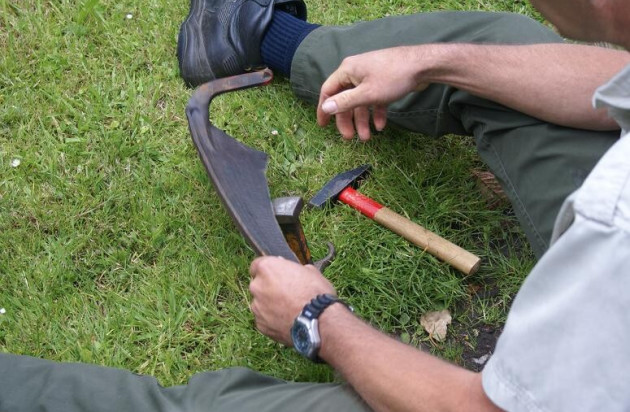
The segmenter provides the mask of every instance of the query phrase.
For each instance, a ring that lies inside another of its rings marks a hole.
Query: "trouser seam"
[[[305,99],[307,95],[311,97],[316,101],[318,101],[319,97],[319,93],[313,91],[309,89],[301,88],[294,85],[293,88],[294,93],[301,97]]]
[[[409,117],[413,117],[422,114],[422,115],[427,114],[439,114],[441,111],[438,109],[420,109],[422,110],[399,111],[387,111],[389,117],[405,118]]]

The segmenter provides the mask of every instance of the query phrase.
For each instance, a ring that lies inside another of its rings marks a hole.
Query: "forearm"
[[[497,410],[485,395],[482,389],[480,375],[462,369],[389,338],[363,322],[342,305],[338,303],[327,307],[319,317],[319,331],[321,338],[320,356],[341,373],[371,407],[378,411],[472,411]],[[256,319],[256,326],[261,332],[279,342],[291,345],[290,329],[294,319],[313,296],[325,293],[335,294],[334,288],[312,265],[305,266],[277,257],[256,258],[250,267],[251,276],[250,291],[253,297],[251,307]]]
[[[448,363],[388,337],[361,321],[340,305],[333,305],[320,317],[320,331],[323,343],[319,355],[341,373],[369,405],[377,411],[427,411],[498,410],[489,400],[482,391],[480,375]]]
[[[418,71],[416,77],[418,83],[444,83],[499,103],[537,118],[564,126],[600,130],[611,130],[619,128],[608,116],[606,111],[593,109],[591,101],[595,89],[606,81],[630,62],[630,54],[622,51],[591,46],[570,44],[547,44],[515,46],[456,44],[415,45]]]

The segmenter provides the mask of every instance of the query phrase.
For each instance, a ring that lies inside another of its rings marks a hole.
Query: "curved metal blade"
[[[266,177],[267,157],[265,153],[246,146],[210,124],[209,109],[210,101],[220,93],[268,84],[273,79],[270,69],[211,81],[200,86],[190,99],[186,109],[190,132],[201,159],[218,194],[240,231],[258,255],[266,255],[281,256],[292,261],[299,262],[296,256],[287,244],[274,214]]]

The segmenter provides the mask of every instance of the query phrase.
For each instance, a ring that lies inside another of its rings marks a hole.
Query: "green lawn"
[[[255,331],[249,309],[248,266],[254,256],[228,217],[211,187],[189,135],[184,109],[191,92],[180,82],[175,54],[178,27],[188,10],[188,3],[160,0],[0,0],[0,309],[0,351],[64,361],[80,361],[125,368],[155,376],[165,385],[184,383],[194,372],[243,365],[284,379],[318,381],[336,379],[331,368],[311,364]],[[268,178],[273,196],[298,195],[308,199],[335,173],[369,162],[375,169],[361,190],[424,226],[483,257],[482,270],[468,278],[343,205],[328,211],[304,211],[303,224],[315,256],[322,256],[330,239],[338,249],[338,257],[326,273],[359,315],[381,329],[458,363],[470,366],[470,357],[485,354],[480,337],[494,336],[504,322],[510,300],[534,261],[509,208],[489,208],[470,172],[483,166],[475,155],[472,139],[452,136],[436,140],[390,128],[367,144],[343,142],[333,126],[321,129],[315,125],[315,109],[294,99],[287,81],[278,77],[271,86],[227,95],[213,103],[213,121],[232,136],[270,155]],[[525,2],[501,0],[473,1],[334,0],[319,2],[307,0],[310,21],[328,24],[343,24],[382,16],[444,9],[513,11],[537,16]],[[444,344],[431,341],[418,322],[423,312],[448,308],[455,320]]]

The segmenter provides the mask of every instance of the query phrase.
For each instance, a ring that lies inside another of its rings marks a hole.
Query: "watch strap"
[[[315,329],[317,336],[319,336],[318,325],[317,320],[324,310],[335,303],[340,303],[347,307],[352,312],[354,311],[352,307],[338,297],[331,294],[321,294],[313,298],[309,303],[305,305],[301,313],[298,317],[298,319],[303,318],[311,324],[311,327]],[[309,355],[299,352],[304,356],[316,363],[321,363],[325,362],[318,356],[319,349],[321,342],[318,337],[318,342],[313,342],[315,346],[313,354]]]
[[[303,316],[310,320],[316,319],[320,316],[323,311],[331,305],[338,302],[344,305],[351,311],[354,311],[348,304],[336,296],[329,294],[320,294],[314,298],[303,308],[302,312],[302,316]]]

